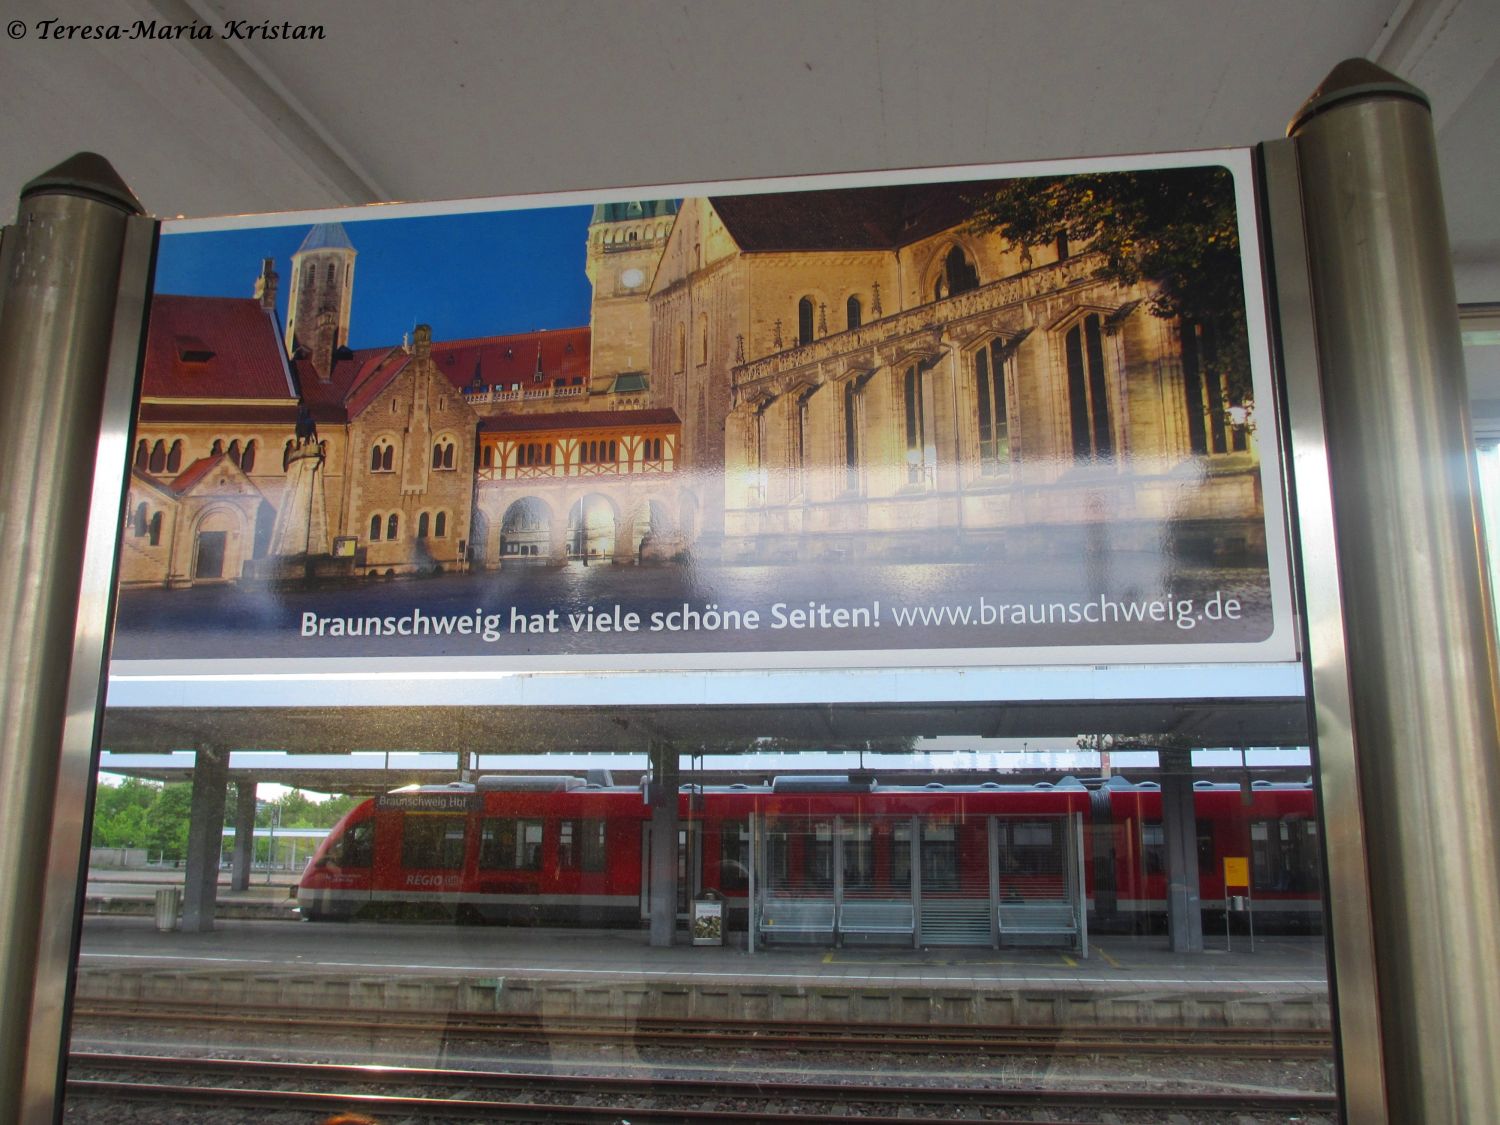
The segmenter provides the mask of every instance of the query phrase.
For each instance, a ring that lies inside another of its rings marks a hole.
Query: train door
[[[702,889],[702,856],[701,823],[691,822],[679,826],[677,848],[677,919],[684,927],[688,923],[692,900]],[[641,869],[639,905],[641,921],[650,921],[651,859],[651,827],[649,821],[641,825]]]

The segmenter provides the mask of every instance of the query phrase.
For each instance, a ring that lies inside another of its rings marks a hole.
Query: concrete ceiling
[[[1425,89],[1433,99],[1461,303],[1500,302],[1500,233],[1492,198],[1500,176],[1500,5],[1491,0],[1257,0],[1157,0],[1147,5],[1110,0],[827,0],[817,4],[732,0],[579,0],[404,3],[399,0],[328,0],[315,6],[278,0],[36,0],[13,0],[7,17],[27,25],[24,39],[1,38],[0,200],[15,199],[23,182],[79,149],[107,155],[153,214],[194,216],[646,184],[1252,144],[1281,135],[1291,115],[1338,60],[1364,55]],[[214,27],[213,40],[119,41],[41,39],[38,21],[60,16],[82,26],[144,21]],[[225,39],[225,21],[319,23],[325,37],[305,42]],[[1476,399],[1500,399],[1500,347],[1469,349]]]

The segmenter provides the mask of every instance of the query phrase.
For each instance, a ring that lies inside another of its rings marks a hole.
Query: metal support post
[[[1204,950],[1199,881],[1194,791],[1190,768],[1190,751],[1163,750],[1158,750],[1162,771],[1160,783],[1163,820],[1164,848],[1166,854],[1169,945],[1173,953],[1200,953]]]
[[[1421,92],[1362,59],[1337,66],[1292,123],[1308,244],[1342,620],[1323,620],[1309,598],[1309,663],[1313,670],[1319,741],[1353,738],[1364,821],[1376,976],[1389,1121],[1500,1121],[1500,926],[1500,839],[1493,822],[1500,805],[1500,741],[1491,593],[1483,570],[1462,354],[1430,111]],[[1349,718],[1327,710],[1316,676],[1329,651],[1347,650]],[[1379,1109],[1356,1114],[1351,1104],[1350,1120],[1381,1120]]]
[[[214,747],[200,747],[196,753],[193,774],[183,905],[182,928],[185,932],[209,932],[215,928],[215,911],[228,771],[229,751]]]
[[[248,889],[254,854],[254,831],[257,803],[256,795],[258,786],[255,781],[240,781],[236,784],[236,811],[234,827],[231,888],[236,891],[244,891]]]
[[[649,889],[650,945],[654,947],[668,947],[674,944],[677,924],[679,803],[678,799],[679,769],[677,747],[663,742],[653,742],[649,750],[652,770]]]
[[[51,1121],[61,1073],[67,984],[76,943],[76,913],[116,547],[127,459],[128,422],[155,227],[106,161],[83,153],[31,182],[22,191],[15,224],[5,229],[0,247],[0,524],[7,542],[0,559],[0,775],[0,1011],[0,1122]]]

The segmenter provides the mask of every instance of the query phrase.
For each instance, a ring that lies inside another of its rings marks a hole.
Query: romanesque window
[[[223,456],[225,451],[224,443],[222,438],[216,438],[212,443],[210,451],[210,456]]]
[[[148,542],[150,546],[159,546],[160,542],[163,522],[163,514],[160,510],[151,516],[148,529]]]
[[[1003,475],[1009,471],[1010,454],[1006,368],[1003,341],[997,339],[979,349],[974,358],[977,414],[981,474],[987,476]]]
[[[814,303],[810,297],[803,297],[798,304],[798,345],[807,345],[814,341]]]
[[[906,449],[907,483],[918,485],[929,483],[932,471],[928,458],[924,395],[925,373],[920,365],[913,365],[907,368],[903,381]]]
[[[240,466],[244,472],[249,473],[254,469],[257,449],[257,443],[255,439],[251,439],[246,442],[241,457]]]
[[[944,258],[942,268],[934,286],[934,300],[957,295],[977,288],[979,284],[977,269],[969,260],[960,246],[953,246]]]
[[[394,471],[394,446],[386,439],[382,438],[372,446],[371,453],[370,468],[371,472],[389,472]]]
[[[454,469],[454,455],[455,447],[453,441],[446,437],[442,437],[434,444],[432,452],[432,469]]]
[[[241,448],[239,440],[236,438],[231,441],[227,451],[227,456],[230,461],[237,466],[241,465]]]
[[[1113,435],[1109,409],[1100,316],[1090,313],[1066,333],[1065,342],[1071,434],[1075,458],[1082,460],[1107,460],[1113,457]]]
[[[1211,326],[1184,322],[1181,326],[1182,364],[1190,446],[1196,454],[1220,453],[1246,450],[1246,436],[1243,429],[1230,424],[1226,408],[1227,398],[1216,355],[1216,336]]]
[[[371,541],[380,541],[383,528],[383,519],[381,515],[377,514],[371,517],[369,533],[369,537]]]
[[[434,516],[433,529],[433,536],[440,539],[446,537],[446,512],[442,511],[438,511]]]
[[[148,467],[149,459],[149,452],[148,443],[143,439],[137,442],[133,465],[137,470],[146,471]]]
[[[146,536],[148,523],[147,516],[148,509],[146,502],[140,502],[135,510],[132,522],[134,536],[138,538]]]
[[[858,295],[851,295],[846,301],[846,310],[847,328],[851,330],[861,327],[862,322],[862,306]]]
[[[386,524],[386,538],[389,540],[394,540],[398,538],[399,524],[399,519],[398,514],[393,512],[389,514]]]
[[[424,511],[419,514],[417,527],[416,538],[420,540],[428,538],[429,530],[429,514]]]
[[[183,443],[181,439],[175,439],[166,456],[166,472],[175,473],[180,470],[183,453]]]
[[[158,473],[164,471],[166,462],[166,446],[162,440],[158,440],[152,445],[149,461],[149,472]]]

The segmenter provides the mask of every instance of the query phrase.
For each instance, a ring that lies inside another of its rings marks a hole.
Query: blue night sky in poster
[[[584,206],[405,218],[374,218],[343,223],[356,254],[349,345],[358,348],[396,345],[418,323],[430,324],[437,341],[588,325],[590,289],[584,270],[587,230],[592,208]],[[292,258],[311,226],[307,225],[163,235],[154,285],[157,293],[250,298],[263,258],[272,257],[279,275],[278,312],[284,326]]]

